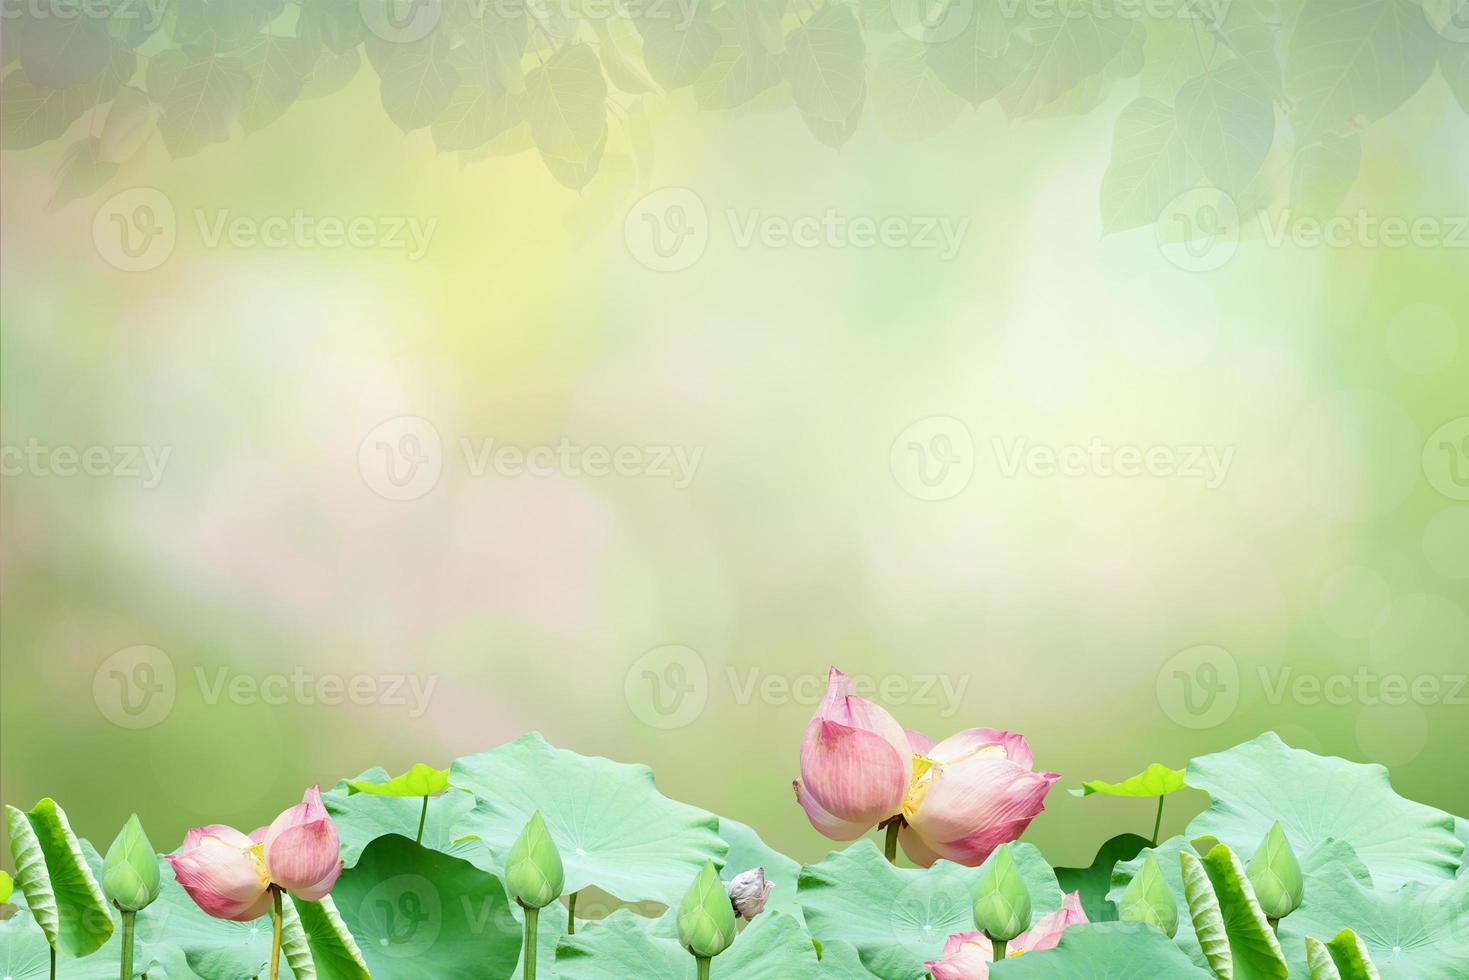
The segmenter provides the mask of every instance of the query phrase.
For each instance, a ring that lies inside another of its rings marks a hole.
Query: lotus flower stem
[[[535,980],[536,975],[538,908],[524,907],[525,919],[524,962],[523,980]]]
[[[122,937],[120,980],[132,980],[133,972],[135,917],[136,913],[128,910],[122,910],[121,914],[123,931]]]
[[[700,956],[696,956],[696,974],[697,980],[709,980],[711,967],[712,958]]]
[[[568,924],[568,935],[575,935],[575,916],[578,892],[572,892],[569,897]]]
[[[55,980],[56,976],[56,951],[54,946],[50,946],[50,980]]]
[[[887,860],[896,867],[897,861],[898,836],[901,825],[901,820],[894,819],[887,825],[884,852]]]
[[[1158,846],[1164,807],[1166,796],[1159,796],[1156,818],[1152,836],[1152,847],[1156,848]]]
[[[423,838],[429,802],[429,796],[424,795],[419,825],[415,842],[421,844]]]
[[[1007,950],[1007,941],[1003,940],[992,940],[993,950],[993,962],[1001,962],[1006,958]]]
[[[279,965],[282,937],[283,911],[283,893],[281,889],[273,885],[270,890],[272,894],[272,908],[273,930],[272,948],[270,964],[270,980],[279,980]]]

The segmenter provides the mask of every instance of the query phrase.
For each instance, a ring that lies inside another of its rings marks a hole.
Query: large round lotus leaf
[[[1106,897],[1110,891],[1113,870],[1119,862],[1130,861],[1150,845],[1149,839],[1133,834],[1123,834],[1104,842],[1089,868],[1055,868],[1057,880],[1063,892],[1079,892],[1085,913],[1089,922],[1117,921],[1118,916],[1117,906]]]
[[[982,871],[939,860],[930,870],[902,870],[889,863],[871,840],[863,840],[840,852],[834,852],[818,864],[803,867],[799,883],[799,898],[810,933],[823,943],[833,939],[847,942],[856,947],[867,970],[889,980],[916,980],[927,975],[925,961],[941,958],[943,947],[950,934],[973,931],[973,897]],[[1060,909],[1063,897],[1054,874],[1038,850],[1029,844],[1014,845],[1013,857],[1029,889],[1035,919]]]
[[[540,812],[563,861],[567,894],[594,885],[626,902],[652,901],[675,906],[708,859],[722,866],[727,846],[718,834],[718,818],[707,812],[669,799],[657,792],[651,770],[644,766],[623,764],[555,748],[534,733],[496,749],[456,760],[451,769],[451,784],[474,792],[480,799],[474,810],[454,825],[457,836],[477,835],[500,864],[534,812]]]
[[[1212,836],[1228,844],[1246,861],[1277,820],[1304,865],[1312,860],[1313,853],[1333,840],[1347,842],[1365,864],[1378,888],[1393,889],[1409,881],[1454,878],[1460,867],[1465,845],[1454,836],[1454,818],[1438,810],[1402,798],[1392,791],[1386,769],[1289,748],[1275,733],[1270,733],[1221,753],[1194,759],[1187,769],[1187,784],[1210,793],[1212,805],[1188,827],[1188,837]]]
[[[1057,947],[1051,950],[1025,953],[996,964],[990,968],[990,980],[1118,980],[1124,978],[1155,978],[1170,980],[1211,980],[1212,974],[1196,965],[1162,933],[1149,927],[1131,923],[1102,923],[1068,927]]]
[[[555,958],[556,976],[563,980],[686,980],[694,976],[695,958],[668,936],[666,924],[622,910],[561,940]],[[868,980],[863,973],[822,971],[813,942],[796,920],[787,915],[768,912],[759,916],[738,935],[732,947],[712,961],[712,977],[745,980],[791,980],[820,977],[835,980]],[[841,969],[835,960],[831,970]]]
[[[1185,788],[1185,770],[1172,768],[1153,762],[1142,772],[1117,783],[1110,783],[1099,780],[1084,782],[1081,788],[1070,791],[1073,796],[1083,797],[1095,794],[1135,798],[1149,798],[1169,795]]]
[[[486,977],[509,977],[520,954],[522,933],[500,880],[463,860],[421,846],[405,836],[389,835],[369,843],[355,866],[344,871],[332,892],[338,912],[356,939],[374,980],[407,980],[433,976],[442,980],[481,980]]]
[[[1303,939],[1309,935],[1325,940],[1337,935],[1342,929],[1349,928],[1364,942],[1383,980],[1461,980],[1469,975],[1469,878],[1430,883],[1411,883],[1393,891],[1376,889],[1352,876],[1345,868],[1337,867],[1308,882],[1304,906],[1280,923],[1280,937],[1293,971],[1307,976],[1307,950]]]

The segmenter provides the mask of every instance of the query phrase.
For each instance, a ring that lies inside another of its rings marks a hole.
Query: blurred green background
[[[475,753],[536,728],[561,747],[652,765],[664,793],[753,824],[775,846],[808,861],[828,850],[792,799],[799,744],[830,664],[869,679],[904,726],[937,736],[979,725],[1022,731],[1064,788],[1223,748],[1273,728],[1295,746],[1388,765],[1401,794],[1469,814],[1462,753],[1469,740],[1469,296],[1465,248],[1272,245],[1249,230],[1230,260],[1204,273],[1179,269],[1146,230],[1103,238],[1096,200],[1124,90],[1091,116],[1009,125],[992,104],[931,141],[898,145],[867,125],[839,152],[816,144],[794,113],[695,114],[684,97],[653,101],[654,169],[642,185],[614,160],[580,196],[555,183],[534,153],[466,163],[388,122],[366,69],[343,93],[298,105],[266,130],[173,162],[156,142],[100,195],[46,212],[62,142],[5,157],[3,180],[3,488],[0,551],[4,800],[25,807],[54,795],[83,835],[105,842],[134,810],[166,851],[194,824],[262,825],[312,783]],[[1469,123],[1438,78],[1366,137],[1363,175],[1341,213],[1445,217],[1469,213]],[[291,216],[416,220],[434,229],[420,260],[394,249],[212,244],[197,218]],[[968,222],[956,256],[916,248],[742,245],[744,222],[822,216],[830,207],[845,217]],[[1096,441],[1108,447],[1198,447],[1230,462],[1215,481],[1184,473],[1070,476],[1008,465],[1016,446],[1064,452]],[[1058,789],[1028,835],[1057,863],[1086,864],[1102,839],[1151,827],[1152,803],[1072,798]],[[176,241],[156,269],[124,272],[111,246],[114,192],[152,187],[176,212]],[[634,448],[637,475],[475,471],[486,444]],[[680,214],[638,201],[660,187],[703,207],[707,242],[686,269],[655,272],[644,226],[676,233]],[[107,475],[66,475],[27,449],[104,447]],[[657,471],[664,446],[698,462],[688,486]],[[160,480],[128,475],[130,452],[166,459]],[[1164,833],[1181,828],[1195,801],[1171,804]],[[415,456],[431,475],[399,487]]]

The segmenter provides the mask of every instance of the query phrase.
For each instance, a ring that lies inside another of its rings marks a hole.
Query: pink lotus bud
[[[757,867],[735,876],[728,884],[727,890],[736,914],[747,920],[752,920],[764,910],[767,901],[774,884],[766,880],[763,867]]]
[[[993,942],[978,931],[950,936],[945,945],[942,960],[927,961],[925,965],[935,980],[988,980],[990,964],[993,958]]]
[[[1035,923],[1030,930],[1016,938],[1010,945],[1011,951],[1026,952],[1053,949],[1058,945],[1065,929],[1072,925],[1085,924],[1088,920],[1082,907],[1079,892],[1073,892],[1065,896],[1062,909],[1043,917]]]
[[[272,882],[303,900],[318,901],[330,891],[342,869],[339,839],[334,823],[323,806],[318,785],[305,791],[302,803],[281,813],[266,830],[263,841],[264,860]]]
[[[909,859],[926,868],[941,858],[969,866],[980,866],[996,847],[1017,840],[1032,820],[1044,809],[1043,801],[1051,786],[1060,778],[1058,774],[1033,771],[1030,751],[1022,735],[979,728],[963,731],[935,745],[926,757],[915,760],[912,781],[901,805],[905,823],[899,839]]]
[[[201,909],[211,916],[237,921],[250,921],[266,913],[271,905],[269,890],[270,880],[262,854],[262,847],[235,829],[222,825],[212,825],[190,830],[177,853],[166,855],[178,881]]]
[[[888,712],[871,702],[853,695],[850,679],[834,667],[830,669],[827,695],[807,728],[801,751],[801,778],[793,784],[798,799],[815,829],[833,840],[853,840],[898,811],[912,771],[912,747],[907,733]]]

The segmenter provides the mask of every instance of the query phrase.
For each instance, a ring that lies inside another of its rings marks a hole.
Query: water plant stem
[[[120,974],[121,980],[132,980],[134,945],[135,919],[136,912],[121,909],[122,927],[121,970]]]
[[[578,892],[572,892],[569,897],[568,924],[568,935],[575,935],[575,916]]]
[[[429,796],[424,795],[419,825],[415,842],[421,844],[423,839],[429,800]]]
[[[279,965],[282,937],[283,911],[283,893],[279,887],[271,885],[272,901],[273,934],[270,967],[270,980],[279,980]]]
[[[996,940],[992,939],[993,951],[993,962],[1002,962],[1006,957],[1007,945],[1007,941],[1003,940]]]
[[[1158,846],[1164,807],[1166,796],[1160,796],[1158,802],[1157,813],[1152,838],[1152,845],[1155,849]]]
[[[897,861],[898,837],[901,824],[900,820],[895,819],[887,825],[884,852],[887,859],[891,864],[896,865]]]
[[[696,956],[696,974],[697,980],[709,980],[711,967],[711,957]]]
[[[524,962],[523,980],[535,980],[536,976],[538,909],[524,907],[525,921]]]

